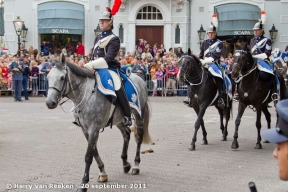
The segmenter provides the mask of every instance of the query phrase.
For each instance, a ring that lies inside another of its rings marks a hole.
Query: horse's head
[[[238,78],[241,72],[245,72],[244,71],[247,66],[248,68],[252,67],[253,63],[252,55],[250,53],[246,42],[239,42],[239,41],[234,45],[236,45],[236,49],[233,57],[234,61],[233,70],[232,68],[231,77],[234,79]],[[252,66],[248,66],[248,64],[250,65]]]
[[[178,61],[178,65],[179,71],[177,77],[180,81],[186,82],[186,83],[190,81],[191,83],[191,78],[193,77],[193,73],[200,73],[201,68],[200,61],[195,55],[193,55],[189,47],[187,54],[186,52]]]
[[[53,109],[57,107],[58,103],[60,100],[65,94],[67,83],[68,78],[67,75],[68,75],[67,70],[67,66],[65,62],[65,58],[64,54],[61,54],[59,60],[52,57],[50,57],[50,63],[51,63],[53,67],[47,76],[48,80],[49,89],[46,101],[46,104],[49,109]]]

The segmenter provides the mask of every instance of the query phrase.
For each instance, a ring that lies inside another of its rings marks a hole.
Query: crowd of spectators
[[[51,50],[44,41],[40,46],[41,53],[37,51],[39,50],[33,48],[33,46],[28,46],[28,49],[25,49],[23,44],[20,44],[20,50],[15,54],[4,54],[0,56],[0,91],[14,91],[15,86],[12,85],[16,83],[16,80],[14,83],[16,73],[22,73],[20,79],[16,79],[22,83],[21,89],[25,98],[25,100],[29,100],[28,93],[32,96],[47,96],[48,83],[47,76],[51,68],[49,61],[49,54],[53,54]],[[86,63],[89,61],[89,55],[84,57],[84,47],[81,42],[78,42],[78,46],[76,46],[75,52],[68,53],[66,48],[62,48],[62,52],[66,57],[66,59],[82,67]],[[44,54],[43,50],[47,50],[49,52]],[[18,66],[20,66],[18,70]]]
[[[164,44],[156,45],[158,44],[151,45],[146,41],[142,39],[138,39],[135,44],[134,50],[125,53],[121,48],[117,57],[117,58],[122,66],[128,65],[132,68],[132,72],[138,75],[147,82],[148,88],[152,95],[155,96],[162,94],[165,96],[177,95],[177,90],[183,88],[184,84],[177,81],[178,66],[178,60],[184,53],[181,47],[178,47],[175,53],[173,48],[166,49]],[[49,61],[49,54],[54,53],[48,48],[48,54],[43,52],[48,43],[43,41],[40,47],[41,51],[39,52],[31,46],[29,46],[27,51],[21,43],[19,52],[15,55],[9,54],[5,54],[0,57],[0,90],[12,90],[13,85],[12,76],[13,72],[10,68],[10,64],[14,61],[18,59],[22,65],[25,64],[29,66],[29,72],[26,71],[23,75],[27,77],[27,82],[24,80],[23,88],[28,89],[31,96],[46,96],[48,86],[47,75],[51,68]],[[91,54],[84,56],[84,47],[81,42],[78,42],[77,51],[73,52],[63,47],[62,52],[68,61],[73,62],[81,67],[90,60]],[[230,53],[227,58],[221,58],[221,62],[227,64],[227,70],[232,70],[233,60],[232,54]]]

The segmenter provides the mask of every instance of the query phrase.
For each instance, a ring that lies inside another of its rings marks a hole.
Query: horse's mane
[[[85,77],[89,77],[91,78],[95,76],[95,74],[89,70],[84,68],[79,67],[76,63],[69,62],[67,61],[66,63],[70,70],[78,76]]]
[[[94,73],[93,73],[90,71],[84,68],[79,67],[77,64],[72,62],[66,61],[66,63],[69,68],[72,72],[78,76],[85,77],[90,77],[90,78],[94,77]],[[55,66],[60,69],[64,68],[63,67],[63,64],[59,62],[55,62]]]
[[[249,49],[247,49],[247,56],[248,60],[254,62],[253,59],[252,55]],[[256,60],[255,61],[256,63]]]
[[[199,58],[195,55],[194,54],[190,54],[187,52],[183,54],[186,55],[191,56],[192,61],[194,58],[195,62],[196,62],[201,66],[200,64],[201,62]]]
[[[196,55],[192,54],[191,56],[195,59],[198,64],[202,63],[201,62],[200,60]],[[201,65],[200,64],[200,66],[201,66]]]

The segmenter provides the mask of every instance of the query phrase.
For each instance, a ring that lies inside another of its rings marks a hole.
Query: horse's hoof
[[[103,182],[107,182],[108,180],[108,175],[99,175],[98,180],[98,182],[103,183]]]
[[[231,148],[234,149],[238,149],[239,147],[239,146],[238,142],[233,142]]]
[[[227,137],[223,137],[221,141],[227,141]]]
[[[78,188],[76,192],[87,192],[87,188]]]
[[[188,149],[190,151],[195,151],[195,145],[193,145],[191,144]]]
[[[124,167],[123,165],[124,173],[128,173],[130,171],[131,167],[130,163],[126,164]]]
[[[139,175],[140,171],[141,170],[137,168],[133,168],[132,171],[132,175]]]
[[[202,145],[208,145],[208,141],[207,140],[203,140]]]
[[[262,146],[260,142],[258,145],[257,143],[254,149],[262,149]]]
[[[265,141],[262,142],[264,143],[270,143],[270,142],[265,140]]]

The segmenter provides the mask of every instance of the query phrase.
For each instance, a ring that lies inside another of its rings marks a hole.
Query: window
[[[137,15],[136,18],[138,20],[163,20],[163,18],[161,12],[155,7],[151,6],[148,6],[141,8]]]
[[[124,29],[122,24],[120,24],[119,30],[119,34],[120,42],[123,43],[124,41]]]
[[[0,7],[0,36],[4,36],[4,7]]]
[[[175,29],[175,44],[180,44],[180,28],[178,24]]]

